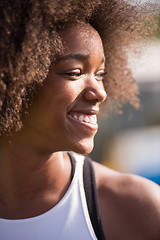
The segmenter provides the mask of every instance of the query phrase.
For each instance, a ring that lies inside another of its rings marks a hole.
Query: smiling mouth
[[[96,114],[92,114],[92,115],[81,113],[74,112],[70,112],[66,115],[68,115],[68,117],[76,122],[84,125],[92,130],[96,130],[98,129],[97,118]]]

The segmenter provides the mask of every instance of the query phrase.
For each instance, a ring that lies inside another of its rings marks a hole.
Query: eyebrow
[[[90,54],[71,54],[73,53],[66,55],[57,59],[58,63],[60,61],[64,61],[70,59],[87,60],[85,59],[88,59],[90,56]]]
[[[61,61],[65,61],[69,59],[74,59],[83,60],[87,60],[90,56],[90,54],[71,54],[73,53],[66,55],[57,59],[56,61],[58,62]],[[102,63],[105,62],[105,57],[102,57]]]

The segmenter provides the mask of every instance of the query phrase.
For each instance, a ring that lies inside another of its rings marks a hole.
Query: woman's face
[[[53,151],[73,151],[84,154],[90,152],[93,147],[93,140],[98,128],[97,119],[100,104],[106,99],[106,93],[103,84],[103,76],[105,73],[104,52],[102,42],[97,32],[89,25],[82,26],[84,27],[72,26],[64,29],[61,34],[64,45],[64,51],[62,55],[57,56],[56,60],[51,67],[49,74],[44,84],[41,94],[33,108],[34,116],[32,120],[32,125],[34,125],[34,129],[43,139],[47,138],[53,146]]]

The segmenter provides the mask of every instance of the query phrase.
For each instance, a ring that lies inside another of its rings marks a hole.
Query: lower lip
[[[77,124],[78,124],[85,127],[90,130],[93,131],[95,131],[95,133],[98,129],[98,124],[92,124],[85,122],[80,121],[74,118],[67,114],[67,116],[69,119],[70,120],[71,120]]]

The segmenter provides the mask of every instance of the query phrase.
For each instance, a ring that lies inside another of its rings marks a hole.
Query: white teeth
[[[77,115],[74,115],[73,118],[75,118],[77,120],[78,119]]]
[[[80,115],[79,117],[79,121],[83,121],[84,119],[83,115]]]
[[[80,121],[83,122],[89,123],[95,125],[97,123],[97,119],[96,115],[92,115],[80,114],[81,115],[75,114],[70,115],[75,119]]]
[[[87,116],[85,116],[84,119],[85,122],[89,123],[90,121],[89,117]]]
[[[95,116],[91,116],[90,119],[90,123],[92,124],[96,124],[96,116],[94,115]]]
[[[93,117],[90,117],[90,123],[94,124],[94,120]]]

